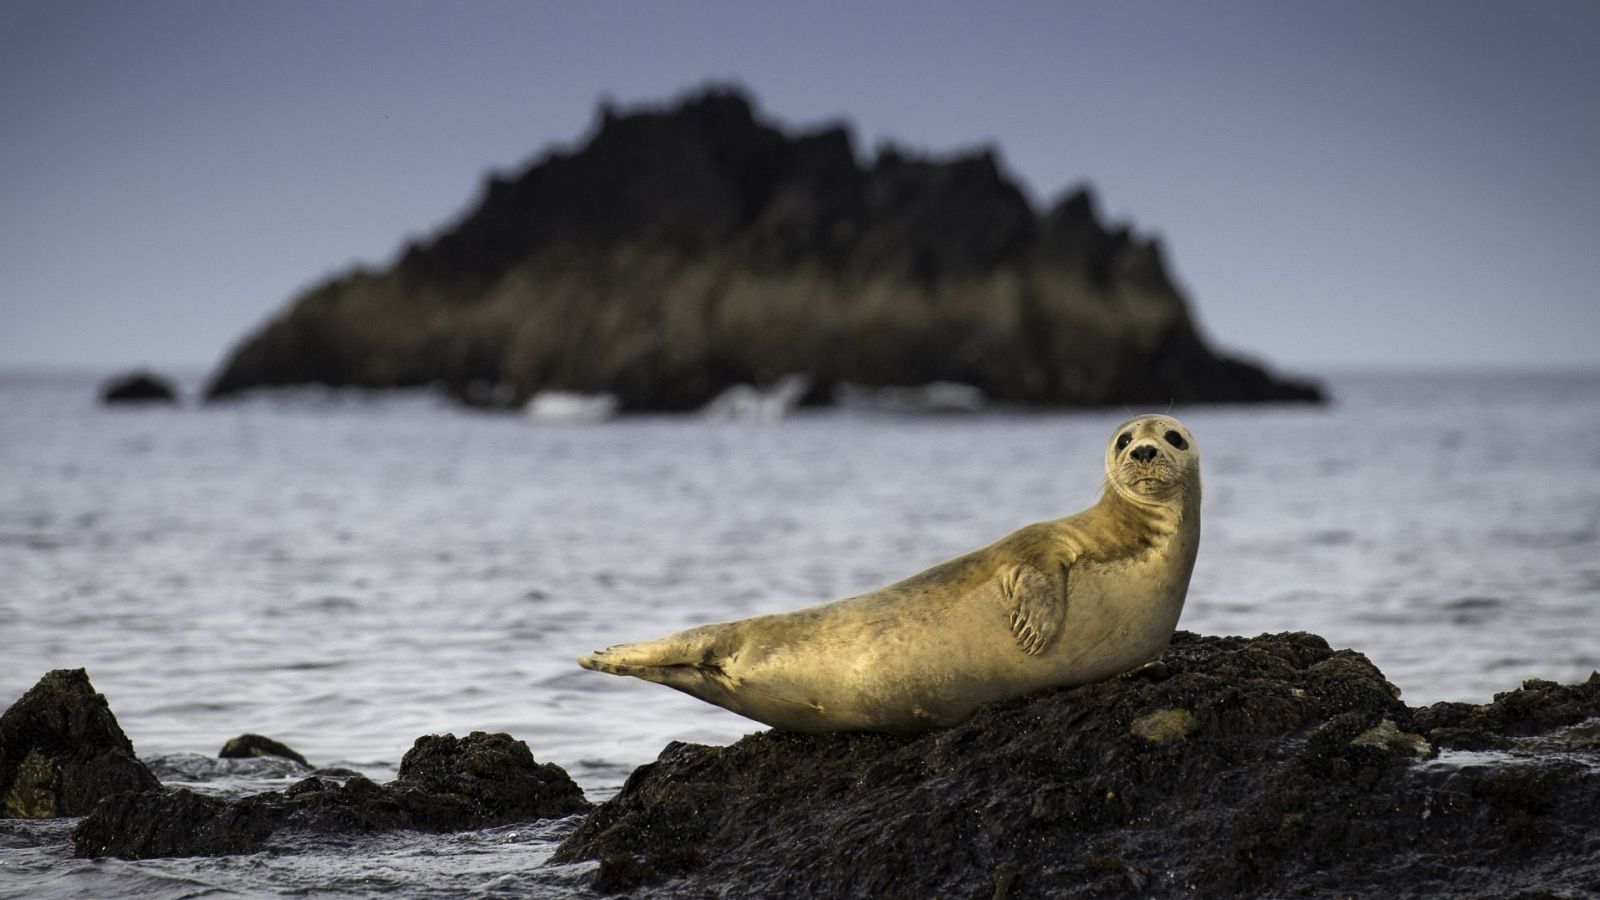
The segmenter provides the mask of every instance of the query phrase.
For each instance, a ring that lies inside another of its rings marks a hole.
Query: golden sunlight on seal
[[[1171,416],[1144,415],[1117,427],[1105,452],[1105,488],[1096,505],[1066,518],[1029,525],[995,542],[877,591],[805,609],[698,627],[658,639],[614,646],[577,659],[584,668],[655,681],[780,729],[807,732],[859,730],[909,732],[960,722],[981,704],[1048,688],[1103,680],[1158,659],[1172,636],[1181,612],[1199,544],[1201,489],[1198,449],[1189,430]]]

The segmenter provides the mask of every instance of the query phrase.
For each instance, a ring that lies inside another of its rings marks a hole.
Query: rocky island
[[[396,829],[452,832],[562,816],[568,834],[552,859],[600,892],[663,896],[1587,896],[1600,889],[1600,674],[1574,686],[1534,680],[1485,704],[1443,703],[1413,708],[1364,656],[1304,633],[1218,638],[1179,631],[1155,672],[986,705],[965,723],[915,736],[759,733],[722,748],[672,743],[607,802],[593,808],[558,765],[536,763],[526,745],[505,735],[419,737],[393,782],[380,786],[353,773],[317,772],[286,789],[226,801],[156,783],[81,670],[52,672],[0,718],[0,789],[6,816],[83,816],[70,837],[78,856],[144,857],[297,852],[289,834],[324,840]]]
[[[1087,188],[1071,192],[1040,213],[987,150],[938,160],[886,147],[864,162],[848,129],[837,124],[793,134],[762,119],[737,89],[707,89],[665,109],[603,110],[591,135],[576,149],[551,151],[515,175],[495,176],[466,216],[408,247],[385,270],[353,270],[308,290],[236,348],[207,386],[212,401],[262,387],[314,384],[379,388],[438,384],[469,404],[519,406],[543,391],[607,394],[622,412],[696,410],[728,388],[799,376],[810,386],[805,402],[827,402],[837,386],[965,385],[997,401],[1060,406],[1318,400],[1318,387],[1273,376],[1255,364],[1214,352],[1200,334],[1156,240],[1104,223]]]

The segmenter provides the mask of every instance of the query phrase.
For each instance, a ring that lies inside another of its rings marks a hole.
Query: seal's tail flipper
[[[583,668],[624,676],[630,676],[667,685],[709,700],[708,688],[714,686],[726,689],[728,677],[718,664],[717,639],[723,630],[721,626],[704,626],[653,640],[616,645],[578,657],[577,661]]]

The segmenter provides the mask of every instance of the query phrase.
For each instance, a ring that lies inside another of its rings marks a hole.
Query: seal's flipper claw
[[[1020,648],[1029,655],[1037,655],[1049,647],[1062,629],[1066,618],[1066,592],[1064,583],[1059,586],[1034,566],[1019,563],[1000,575],[1000,587],[1002,596],[1009,607],[1009,619],[1011,630]]]

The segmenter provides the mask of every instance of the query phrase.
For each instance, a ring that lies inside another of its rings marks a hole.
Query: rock
[[[122,794],[107,798],[73,830],[72,841],[77,857],[121,856],[131,858],[228,855],[257,852],[281,822],[276,810],[257,804],[235,803],[201,795],[184,787]]]
[[[308,769],[314,768],[303,756],[286,745],[273,739],[252,733],[247,733],[228,740],[218,754],[219,758],[248,758],[264,756],[275,756],[291,760]]]
[[[525,743],[505,735],[476,732],[461,740],[452,735],[420,737],[403,759],[397,779],[381,786],[358,774],[342,782],[313,775],[280,792],[269,792],[229,801],[203,797],[185,789],[153,790],[109,798],[84,819],[73,833],[74,853],[81,857],[204,856],[259,852],[280,829],[339,834],[409,829],[435,832],[467,830],[569,815],[590,809],[579,788],[558,765],[537,763]]]
[[[1532,685],[1482,706],[1443,703],[1418,711],[1400,702],[1397,691],[1365,657],[1306,634],[1206,638],[1180,631],[1163,660],[1167,677],[1119,679],[990,705],[955,727],[920,736],[755,734],[725,748],[675,744],[637,771],[560,846],[554,861],[598,860],[594,887],[609,891],[642,889],[651,896],[1211,896],[1513,894],[1586,895],[1600,888],[1600,859],[1591,852],[1599,821],[1600,676],[1576,686]],[[1502,755],[1432,750],[1465,732],[1485,734],[1513,749]]]
[[[437,384],[467,404],[516,410],[537,396],[614,395],[620,411],[698,409],[732,386],[766,389],[793,373],[824,389],[839,384],[896,388],[949,382],[990,401],[1075,406],[1319,399],[1317,387],[1273,377],[1256,365],[1216,353],[1202,340],[1158,242],[1103,223],[1087,190],[1075,191],[1041,215],[988,149],[935,160],[889,146],[864,165],[843,126],[792,134],[760,118],[741,91],[712,88],[665,109],[603,110],[592,136],[580,148],[550,152],[518,174],[490,178],[474,209],[456,223],[409,247],[385,270],[354,270],[311,289],[233,351],[207,387],[211,400],[269,386],[313,384],[383,388]]]
[[[85,815],[101,798],[126,791],[147,790],[159,784],[135,754],[132,745],[119,726],[104,697],[94,691],[84,669],[50,671],[0,717],[0,810],[6,817],[39,818]]]
[[[429,830],[452,830],[565,816],[591,808],[581,791],[561,767],[551,763],[537,764],[527,745],[502,733],[475,732],[461,740],[452,735],[420,737],[402,760],[397,780],[389,785],[417,821],[425,823]]]
[[[1491,704],[1439,703],[1417,711],[1417,719],[1427,736],[1442,747],[1464,750],[1505,749],[1516,745],[1516,738],[1544,735],[1569,726],[1577,726],[1600,715],[1600,672],[1595,672],[1584,684],[1565,686],[1543,680],[1529,679],[1519,690],[1497,694]]]
[[[106,381],[101,387],[101,402],[107,404],[177,404],[177,394],[168,381],[150,372],[140,371],[120,375]]]

